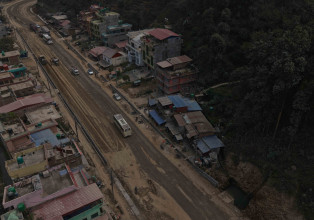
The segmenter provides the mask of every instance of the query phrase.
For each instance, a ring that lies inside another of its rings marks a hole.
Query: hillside
[[[162,0],[158,1],[150,0],[108,0],[105,6],[120,13],[124,21],[133,24],[134,30],[150,27],[161,27],[166,24],[171,24],[175,32],[182,34],[184,39],[183,52],[192,57],[200,70],[199,77],[199,87],[207,88],[221,82],[239,82],[219,89],[212,89],[208,90],[204,106],[205,112],[210,120],[215,123],[219,122],[228,147],[226,151],[233,151],[240,160],[252,162],[259,167],[264,175],[268,177],[267,183],[280,191],[296,197],[296,204],[308,219],[314,219],[314,176],[313,172],[314,164],[313,131],[314,113],[313,109],[314,105],[314,52],[314,0],[285,0],[241,0],[237,1],[221,0],[174,0],[170,1]],[[69,7],[74,1],[59,0],[60,4]],[[89,4],[89,1],[77,1],[76,7],[82,4]]]

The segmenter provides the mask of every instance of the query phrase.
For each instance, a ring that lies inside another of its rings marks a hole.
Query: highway
[[[211,200],[211,196],[201,191],[176,167],[159,151],[154,146],[141,132],[137,127],[120,108],[113,100],[113,99],[104,92],[102,88],[91,79],[86,72],[86,64],[70,53],[64,46],[63,39],[52,33],[54,45],[47,45],[33,32],[29,30],[29,23],[41,23],[39,19],[30,12],[29,7],[35,3],[35,1],[23,0],[11,4],[5,9],[12,23],[26,40],[36,55],[44,54],[48,62],[53,56],[57,56],[61,61],[61,65],[55,66],[50,64],[46,65],[46,69],[57,87],[94,140],[100,148],[102,152],[117,152],[126,147],[130,147],[134,155],[142,170],[153,180],[165,189],[167,192],[186,213],[192,219],[198,220],[213,219],[228,219],[230,218],[216,203]],[[124,139],[113,124],[112,115],[120,112],[126,118],[133,130],[133,136]],[[69,70],[70,66],[76,66],[80,72],[80,76],[73,76]],[[160,168],[165,172],[160,172]],[[156,162],[152,163],[151,159]]]

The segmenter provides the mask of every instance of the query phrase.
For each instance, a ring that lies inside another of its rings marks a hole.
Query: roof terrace
[[[15,183],[11,186],[7,186],[4,190],[3,201],[3,207],[7,208],[12,206],[16,208],[18,204],[22,202],[29,208],[33,207],[42,203],[56,198],[73,191],[77,189],[77,185],[70,170],[66,165],[62,164],[62,165],[57,166],[38,174],[31,177]]]

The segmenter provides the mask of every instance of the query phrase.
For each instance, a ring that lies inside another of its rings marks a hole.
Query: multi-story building
[[[141,38],[142,42],[142,46],[141,47],[142,51],[143,61],[150,69],[155,69],[157,63],[161,61],[165,60],[170,57],[175,57],[181,55],[181,47],[182,41],[181,37],[177,34],[167,29],[162,29],[158,28],[148,32],[148,35],[146,35]]]
[[[192,59],[185,55],[181,56],[173,57],[161,62],[158,62],[156,66],[156,76],[158,80],[158,86],[163,92],[167,94],[171,94],[184,91],[188,87],[195,82],[196,79],[197,69],[190,64]]]
[[[130,32],[127,34],[128,40],[126,45],[126,49],[128,53],[128,60],[130,63],[134,63],[138,66],[143,66],[144,64],[142,54],[142,50],[141,45],[142,47],[142,40],[141,42],[142,37],[143,37],[148,34],[148,32],[152,31],[154,29],[147,29],[143,30]]]
[[[104,43],[105,47],[106,46],[112,47],[115,43],[128,40],[126,35],[131,29],[132,25],[131,24],[123,23],[120,19],[119,21],[120,14],[119,14],[115,12],[110,12],[105,8],[95,12],[96,20],[92,21],[91,24],[91,32],[93,37],[97,39],[101,39]]]
[[[91,29],[92,37],[94,37],[96,39],[101,39],[101,34],[105,32],[107,27],[111,25],[117,25],[119,22],[119,14],[115,12],[110,12],[106,9],[102,9],[100,10],[95,12],[95,14],[96,20],[93,20],[91,23]]]

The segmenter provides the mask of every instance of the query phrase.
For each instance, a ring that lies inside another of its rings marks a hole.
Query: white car
[[[46,43],[49,45],[53,44],[53,41],[52,40],[48,40]]]
[[[93,75],[93,70],[92,69],[88,69],[87,73],[90,75]]]
[[[118,101],[121,100],[121,96],[117,93],[114,93],[113,95],[114,99]]]
[[[77,68],[75,67],[71,67],[71,72],[75,75],[79,75],[79,72]]]

